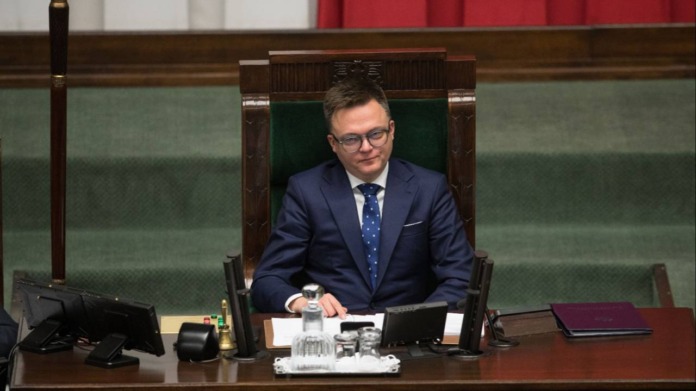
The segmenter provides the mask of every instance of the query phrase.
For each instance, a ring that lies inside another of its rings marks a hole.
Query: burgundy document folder
[[[650,334],[652,330],[631,302],[597,302],[595,303],[565,303],[551,304],[552,310],[566,336],[571,337],[608,336],[625,335]]]

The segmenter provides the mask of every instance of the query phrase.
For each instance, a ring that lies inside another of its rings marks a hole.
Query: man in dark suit
[[[326,315],[344,317],[347,311],[382,311],[385,307],[436,301],[447,301],[451,309],[465,296],[472,267],[473,251],[466,238],[463,225],[444,175],[392,157],[395,128],[384,91],[373,82],[361,79],[347,79],[328,90],[324,102],[324,115],[329,131],[327,141],[338,158],[291,177],[273,231],[254,275],[251,293],[254,305],[262,312],[299,312],[307,303],[299,292],[304,284],[312,282],[323,286],[326,292],[320,301]]]

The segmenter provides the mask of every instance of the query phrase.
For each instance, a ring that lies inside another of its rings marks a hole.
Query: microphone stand
[[[518,346],[520,341],[507,339],[500,337],[495,327],[492,319],[487,308],[486,307],[485,315],[491,337],[489,338],[488,345],[494,347],[498,347],[505,348]]]
[[[500,338],[493,326],[487,305],[488,295],[494,262],[488,258],[488,253],[476,251],[474,258],[474,262],[466,298],[460,301],[457,305],[464,312],[458,347],[448,351],[448,355],[455,358],[469,359],[478,357],[484,353],[479,347],[484,325],[484,316],[490,331],[489,345],[496,347],[510,347],[518,345],[518,342]]]

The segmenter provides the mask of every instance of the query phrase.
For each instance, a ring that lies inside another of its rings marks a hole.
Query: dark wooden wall
[[[239,60],[265,58],[269,50],[431,47],[444,47],[452,55],[475,55],[477,59],[477,80],[487,82],[498,81],[681,78],[695,78],[695,24],[673,25],[637,26],[584,26],[580,27],[395,30],[320,30],[185,32],[120,32],[98,33],[76,32],[69,34],[68,77],[70,86],[165,86],[232,85],[239,83]],[[0,33],[0,87],[47,87],[49,82],[49,42],[47,33]]]

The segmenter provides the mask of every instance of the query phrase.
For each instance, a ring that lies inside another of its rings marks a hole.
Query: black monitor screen
[[[53,351],[71,349],[74,342],[80,338],[90,338],[91,329],[83,303],[80,291],[63,286],[23,279],[16,280],[17,293],[22,303],[24,317],[31,332],[19,345],[23,350],[45,353]]]
[[[31,332],[19,345],[20,349],[42,353],[71,349],[78,338],[93,344],[98,343],[85,361],[89,364],[110,368],[139,363],[138,358],[122,355],[123,349],[140,351],[160,356],[165,353],[157,317],[154,306],[127,299],[119,298],[51,284],[22,279],[16,282],[19,295],[23,304],[24,316]]]
[[[402,344],[411,344],[421,342],[439,342],[443,340],[448,308],[448,303],[444,302],[438,302],[390,307],[386,308],[382,328],[382,338],[381,342],[382,346]]]
[[[165,353],[157,317],[154,306],[127,299],[85,292],[83,296],[84,304],[93,329],[90,338],[92,342],[100,342],[90,355],[92,359],[101,360],[108,360],[100,366],[110,367],[124,365],[113,362],[115,358],[119,358],[122,349],[141,351],[159,356]],[[90,362],[88,357],[88,364],[100,365],[99,361]]]

